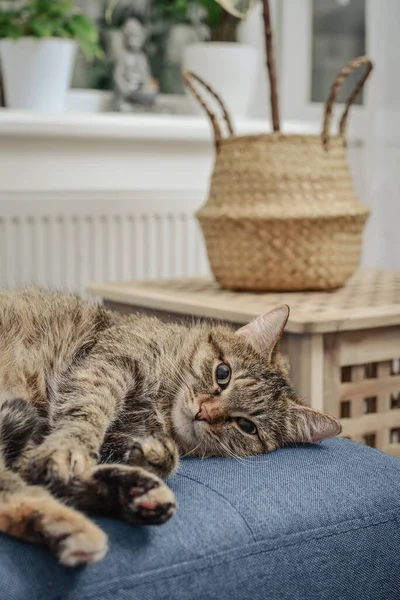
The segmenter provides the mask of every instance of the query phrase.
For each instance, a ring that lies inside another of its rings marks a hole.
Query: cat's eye
[[[223,389],[226,388],[230,381],[231,377],[231,371],[228,365],[224,363],[221,363],[217,366],[216,371],[216,381],[219,386]]]
[[[239,428],[245,433],[249,435],[254,435],[257,433],[257,429],[253,422],[247,419],[241,417],[236,419],[236,422]]]

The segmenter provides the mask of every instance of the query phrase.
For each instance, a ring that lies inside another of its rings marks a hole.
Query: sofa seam
[[[258,541],[256,538],[254,533],[249,524],[245,518],[240,512],[236,506],[225,496],[210,486],[194,478],[187,475],[178,473],[177,476],[185,478],[198,484],[208,489],[220,497],[231,506],[236,513],[241,518],[243,522],[246,526],[252,538],[253,542],[257,543]]]
[[[228,551],[224,551],[220,559],[212,557],[213,561],[212,567],[231,563],[241,559],[277,551],[283,548],[288,548],[303,544],[316,539],[321,540],[355,531],[360,531],[375,527],[395,520],[400,528],[400,513],[398,509],[394,515],[392,510],[391,515],[369,524],[356,526],[351,526],[344,530],[332,532],[315,536],[311,538],[304,539],[278,544],[269,548],[246,552],[231,559],[230,560]],[[115,595],[124,590],[135,589],[147,584],[146,581],[137,582],[117,587],[114,591]],[[157,571],[147,573],[146,575],[156,577],[163,582],[179,576],[183,573],[167,573],[164,575],[158,575]],[[92,592],[87,589],[87,593],[85,593],[81,600],[89,600],[99,593],[98,587]],[[209,566],[197,567],[197,572],[203,571],[210,568]],[[165,571],[180,565],[179,563],[165,567]],[[106,585],[114,585],[119,580],[114,579]],[[352,520],[346,520],[336,525],[339,525]],[[203,559],[199,558],[189,562],[195,562]]]
[[[218,567],[218,566],[231,564],[244,558],[254,557],[259,555],[266,554],[279,550],[282,548],[288,548],[300,545],[311,540],[301,540],[296,542],[280,545],[270,548],[244,554],[230,559],[228,557],[223,560],[213,562],[211,568]],[[348,529],[340,532],[333,532],[313,539],[325,539],[350,532],[351,531],[359,531],[381,525],[382,523],[386,523],[392,521],[397,521],[399,526],[399,516],[394,516],[394,517],[375,523],[367,525]],[[135,585],[129,586],[123,586],[117,589],[116,595],[122,590],[139,588],[148,582],[139,582]],[[158,578],[161,581],[168,581],[180,576],[182,573],[175,573],[171,574],[166,574]],[[209,566],[202,566],[197,569],[197,572],[201,572],[210,568]]]

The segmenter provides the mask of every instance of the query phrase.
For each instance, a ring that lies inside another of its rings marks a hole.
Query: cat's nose
[[[202,403],[198,412],[195,417],[195,420],[211,422],[211,417],[209,413],[205,404],[206,403]]]
[[[214,400],[208,400],[200,401],[199,408],[194,420],[206,421],[210,424],[215,424],[223,419],[223,413],[220,404]]]

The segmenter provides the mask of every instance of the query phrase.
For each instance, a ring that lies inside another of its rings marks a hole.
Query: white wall
[[[382,2],[375,0],[367,0],[368,32],[368,52],[375,60],[375,70],[371,84],[371,92],[368,103],[368,123],[366,143],[365,166],[366,181],[365,186],[367,203],[372,207],[372,215],[367,229],[364,256],[365,264],[385,268],[400,269],[400,236],[399,232],[400,216],[400,80],[399,75],[400,53],[400,2],[396,0],[386,0]]]

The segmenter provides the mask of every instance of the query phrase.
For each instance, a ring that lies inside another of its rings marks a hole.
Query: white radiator
[[[84,294],[87,283],[129,280],[140,278],[154,278],[203,275],[209,273],[203,240],[194,213],[204,200],[200,193],[179,191],[166,193],[159,192],[72,192],[41,193],[23,192],[0,192],[0,288],[9,288],[32,284],[72,291],[76,293]]]

